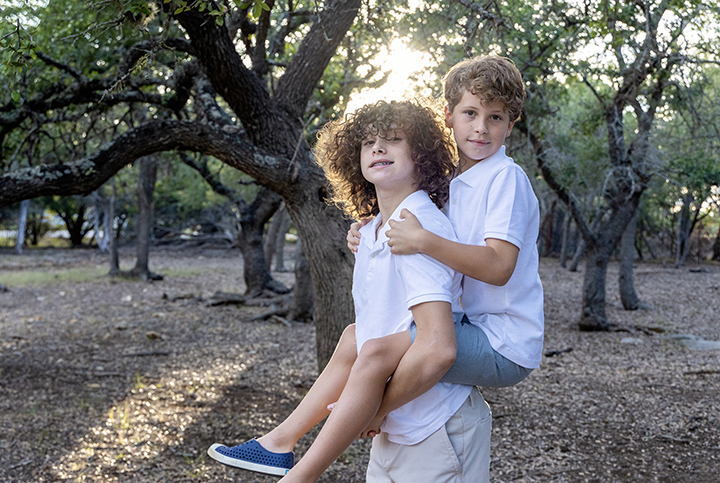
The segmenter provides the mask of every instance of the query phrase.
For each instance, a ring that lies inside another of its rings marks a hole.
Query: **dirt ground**
[[[0,296],[0,482],[178,482],[207,481],[272,482],[278,479],[225,467],[207,458],[204,451],[214,442],[235,443],[263,433],[290,412],[317,377],[313,325],[250,320],[261,307],[209,306],[204,302],[215,290],[242,292],[242,260],[233,250],[155,250],[150,257],[153,271],[177,274],[157,283],[114,280],[98,275],[84,282],[56,281],[64,271],[83,267],[101,272],[108,262],[95,251],[53,249],[19,256],[0,250],[0,277],[15,271],[43,271],[51,282],[14,286]],[[675,269],[658,264],[639,264],[635,274],[638,293],[651,308],[638,312],[622,311],[616,289],[617,267],[613,264],[608,275],[608,314],[623,330],[605,333],[579,333],[575,327],[580,308],[582,273],[569,273],[548,258],[540,264],[545,291],[546,334],[544,363],[526,380],[513,388],[481,390],[494,412],[490,477],[493,482],[720,482],[720,349],[694,350],[685,346],[685,333],[713,341],[720,340],[720,265]],[[320,480],[324,482],[363,482],[370,442],[356,442]],[[301,457],[314,435],[303,438],[295,454]],[[276,273],[278,279],[291,286],[291,273]]]

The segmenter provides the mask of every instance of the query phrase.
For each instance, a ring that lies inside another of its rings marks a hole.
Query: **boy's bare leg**
[[[322,474],[362,432],[373,419],[380,405],[388,378],[392,375],[399,362],[411,344],[409,331],[371,340],[365,343],[352,368],[346,385],[332,412],[315,441],[304,456],[287,475],[280,480],[281,483],[306,483],[315,482]]]
[[[292,451],[299,439],[329,414],[328,405],[338,400],[348,380],[349,374],[357,356],[357,349],[354,323],[345,329],[330,361],[301,402],[289,416],[272,431],[257,439],[262,447],[272,452],[281,453]]]

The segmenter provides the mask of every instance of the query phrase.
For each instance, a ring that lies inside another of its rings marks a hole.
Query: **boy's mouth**
[[[392,161],[384,160],[377,160],[379,161],[375,161],[370,164],[370,168],[372,168],[378,166],[385,166],[393,164],[393,162]]]
[[[479,139],[470,139],[469,142],[475,145],[484,146],[491,143],[488,142],[490,141],[487,141]]]

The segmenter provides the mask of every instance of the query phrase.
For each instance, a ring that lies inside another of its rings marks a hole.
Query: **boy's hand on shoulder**
[[[348,248],[354,253],[358,251],[361,235],[359,230],[368,223],[370,222],[372,218],[366,218],[358,222],[353,222],[348,232],[346,239]]]
[[[421,247],[422,236],[425,231],[417,218],[408,209],[402,209],[400,216],[401,220],[389,220],[390,229],[386,233],[389,239],[388,246],[391,247],[391,253],[399,255],[408,255],[422,252]]]

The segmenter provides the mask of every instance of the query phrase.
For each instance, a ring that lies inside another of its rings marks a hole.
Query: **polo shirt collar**
[[[495,166],[507,158],[505,154],[505,146],[503,145],[498,151],[491,156],[477,163],[471,168],[455,177],[452,181],[456,181],[462,182],[471,187],[475,187],[490,171]]]
[[[360,229],[361,237],[361,243],[365,243],[368,247],[372,248],[376,243],[380,244],[384,244],[388,239],[386,232],[390,229],[389,224],[385,224],[378,234],[377,241],[375,241],[375,234],[378,226],[382,223],[381,217],[378,215],[369,223]],[[389,219],[399,220],[402,209],[407,209],[412,212],[415,212],[417,208],[431,200],[426,192],[422,190],[418,190],[407,197],[402,201],[391,215]]]

